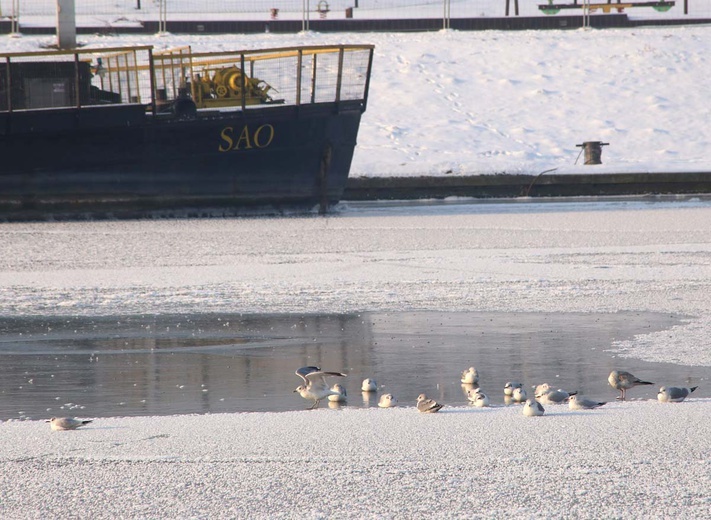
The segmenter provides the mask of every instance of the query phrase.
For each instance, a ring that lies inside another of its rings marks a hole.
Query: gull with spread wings
[[[295,374],[302,378],[305,384],[299,386],[293,391],[299,393],[305,399],[310,399],[315,402],[309,409],[317,408],[321,400],[331,395],[338,395],[338,392],[329,387],[325,378],[327,376],[333,376],[346,377],[344,373],[322,371],[319,367],[313,366],[306,366],[296,370]]]

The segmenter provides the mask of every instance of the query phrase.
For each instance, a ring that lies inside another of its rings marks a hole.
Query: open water
[[[316,365],[325,370],[346,372],[348,377],[331,379],[347,386],[349,407],[375,406],[381,393],[394,393],[401,405],[412,406],[420,392],[450,405],[463,406],[468,402],[459,380],[462,370],[474,365],[481,375],[480,385],[494,404],[503,404],[503,385],[510,380],[522,381],[532,396],[531,386],[544,382],[602,400],[613,400],[618,393],[607,385],[607,376],[612,369],[624,369],[657,384],[628,391],[628,398],[653,399],[660,384],[701,385],[694,396],[709,397],[708,369],[617,358],[608,350],[613,341],[668,328],[680,322],[680,317],[653,313],[573,314],[518,313],[402,312],[335,315],[186,315],[83,317],[32,317],[0,318],[0,419],[37,419],[67,415],[87,417],[300,410],[311,404],[292,391],[302,382],[294,370],[305,365]],[[363,394],[359,387],[365,377],[375,378],[380,388],[376,394]]]

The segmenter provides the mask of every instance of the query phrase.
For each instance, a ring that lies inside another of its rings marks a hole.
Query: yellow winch
[[[240,106],[244,94],[244,103],[249,105],[269,103],[274,101],[268,93],[273,88],[265,82],[257,78],[249,78],[239,67],[231,66],[218,69],[204,69],[201,74],[196,74],[193,83],[193,98],[198,108],[230,106]]]

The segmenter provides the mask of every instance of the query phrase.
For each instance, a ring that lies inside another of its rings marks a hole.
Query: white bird
[[[379,403],[378,401],[378,406],[382,408],[388,408],[397,406],[398,402],[396,398],[391,394],[385,394],[380,397]]]
[[[364,392],[373,392],[377,390],[377,384],[375,380],[370,378],[365,378],[362,383],[361,390]]]
[[[559,404],[565,402],[571,396],[577,394],[577,392],[567,392],[561,389],[555,389],[545,382],[544,384],[536,386],[535,397],[541,404]]]
[[[523,414],[526,416],[541,416],[544,414],[545,410],[543,406],[540,403],[533,399],[528,399],[525,404],[523,408]]]
[[[471,367],[462,372],[461,379],[461,383],[466,384],[470,384],[474,385],[478,384],[479,379],[479,375],[475,367]]]
[[[474,406],[479,407],[485,407],[489,406],[490,401],[488,397],[482,391],[478,390],[469,390],[467,394],[469,400]]]
[[[521,403],[527,400],[527,394],[524,388],[514,388],[513,392],[511,397],[512,397],[513,402],[517,403]]]
[[[538,385],[533,386],[534,391],[534,395],[542,394],[552,389],[553,389],[553,387],[547,383],[543,383]]]
[[[689,388],[687,387],[671,387],[661,386],[657,395],[658,402],[682,402],[694,391],[699,387],[697,386]]]
[[[335,394],[328,395],[328,401],[333,402],[345,402],[347,399],[347,392],[345,388],[341,385],[337,383],[332,386],[331,389]]]
[[[579,395],[571,395],[569,399],[569,410],[585,410],[594,409],[602,406],[606,404],[606,402],[599,402],[587,399]]]
[[[305,385],[301,385],[293,391],[298,392],[303,398],[314,400],[314,404],[309,409],[313,409],[317,407],[322,399],[330,395],[338,394],[328,386],[324,376],[335,376],[344,377],[347,375],[342,373],[321,371],[320,367],[310,366],[298,368],[295,373],[304,380]]]
[[[424,413],[435,413],[439,411],[443,406],[443,405],[436,402],[435,400],[427,398],[425,394],[420,394],[417,399],[417,408],[419,412]]]
[[[82,420],[70,417],[63,417],[59,418],[53,417],[49,420],[45,422],[49,422],[52,430],[57,431],[75,430],[80,427],[92,422],[92,420]]]
[[[504,395],[507,396],[512,396],[513,394],[514,389],[518,388],[522,388],[523,386],[521,383],[517,382],[508,382],[505,384],[504,391]]]
[[[625,371],[621,371],[613,370],[608,377],[608,382],[612,387],[621,392],[621,400],[625,401],[625,394],[626,390],[640,385],[652,385],[652,382],[643,381],[630,373]]]

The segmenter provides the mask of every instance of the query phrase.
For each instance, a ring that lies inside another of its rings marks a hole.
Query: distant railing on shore
[[[247,2],[237,0],[75,0],[76,26],[94,31],[119,32],[230,32],[234,30],[248,32],[292,32],[303,30],[415,31],[454,28],[468,29],[487,28],[499,29],[569,27],[577,24],[551,23],[551,18],[563,20],[572,17],[591,20],[583,24],[598,27],[619,26],[619,21],[613,22],[617,14],[638,22],[663,23],[671,21],[692,23],[701,19],[711,19],[711,2],[707,0],[253,0]],[[0,33],[28,33],[45,32],[56,24],[56,0],[0,0]],[[538,18],[540,22],[530,27],[514,22],[518,18]],[[475,21],[489,21],[485,25]]]

